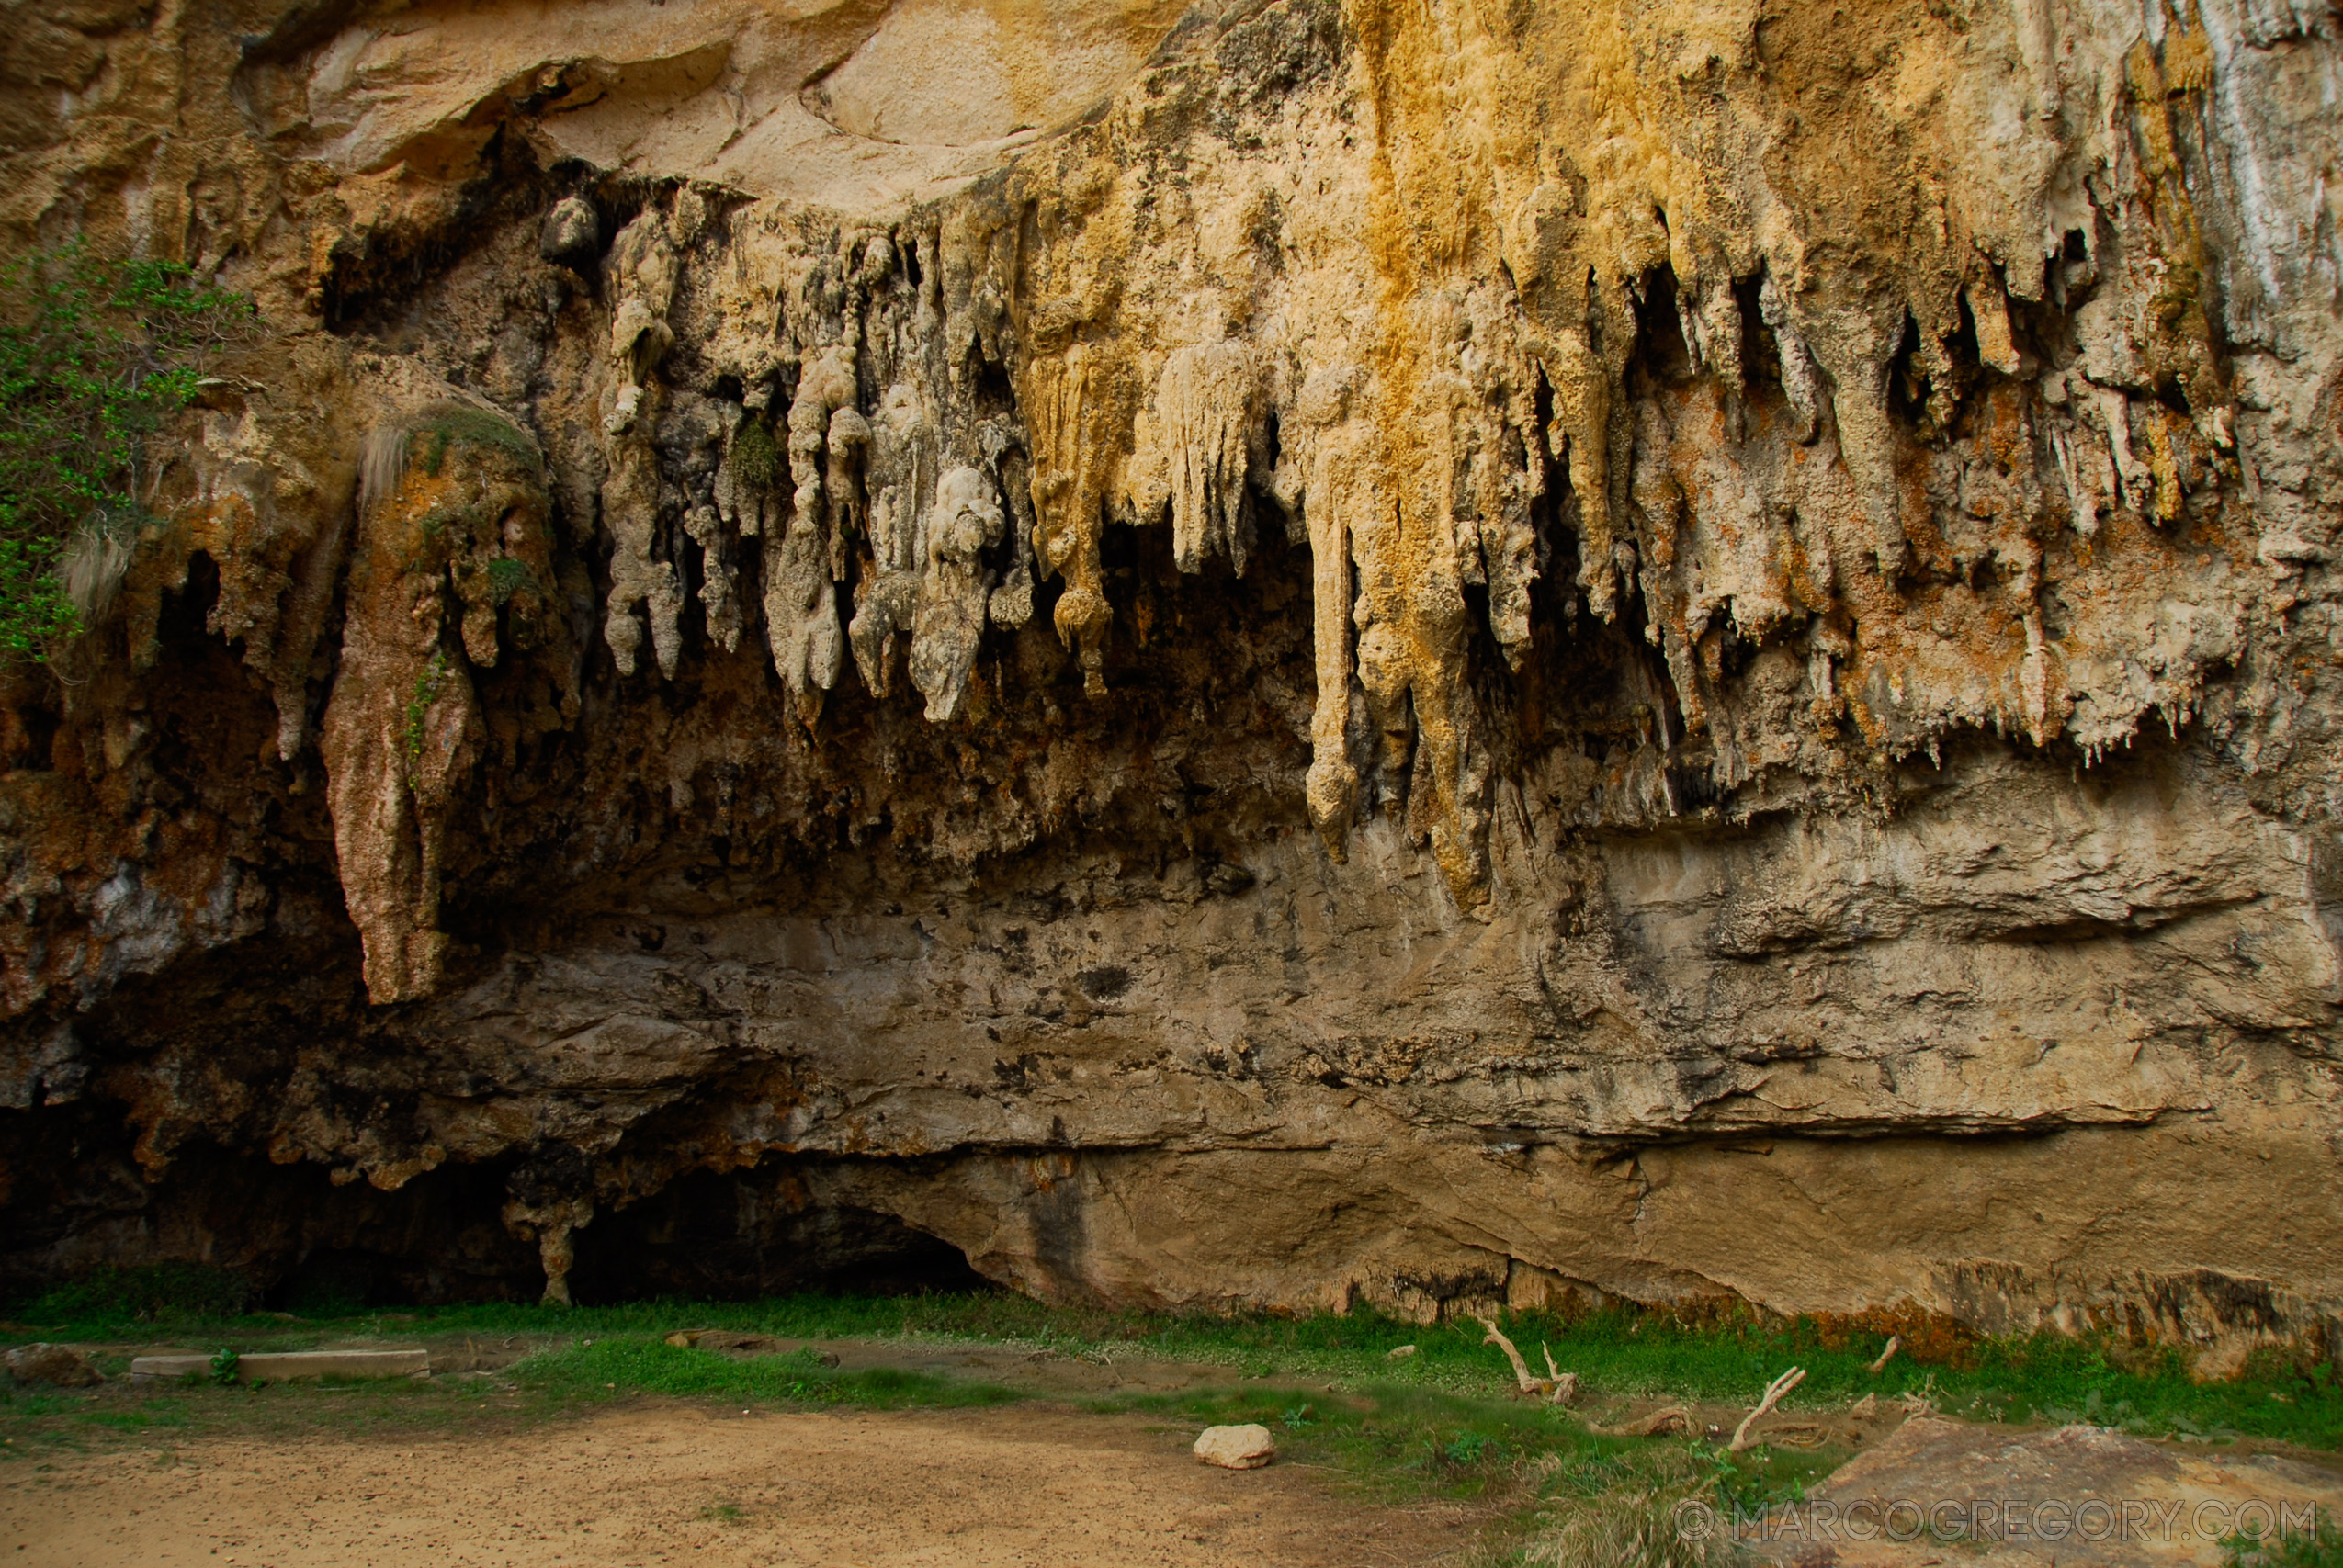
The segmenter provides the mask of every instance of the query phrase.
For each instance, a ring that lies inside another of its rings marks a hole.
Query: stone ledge
[[[429,1369],[428,1352],[421,1348],[257,1352],[240,1357],[235,1370],[238,1381],[272,1381],[328,1376],[379,1378],[427,1375]],[[211,1356],[198,1353],[141,1356],[133,1359],[129,1373],[135,1381],[168,1380],[211,1371]]]

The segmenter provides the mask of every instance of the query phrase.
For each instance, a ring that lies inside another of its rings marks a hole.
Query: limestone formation
[[[1056,0],[1025,13],[924,0],[777,10],[743,0],[366,5],[202,0],[45,17],[0,85],[0,233],[18,251],[69,236],[187,262],[255,296],[266,326],[157,443],[153,519],[122,561],[81,564],[93,628],[66,657],[6,678],[0,1060],[0,1274],[42,1280],[108,1259],[229,1258],[267,1282],[347,1254],[428,1295],[770,1287],[917,1258],[1062,1300],[1450,1313],[1613,1297],[1845,1313],[1907,1303],[1991,1330],[2103,1326],[2214,1354],[2338,1333],[2339,889],[2334,419],[2342,381],[2336,18],[2293,0],[1866,0],[1862,6],[1361,0]]]
[[[361,468],[341,658],[320,738],[343,889],[364,949],[367,989],[379,1003],[423,998],[437,988],[446,938],[438,928],[440,877],[448,818],[464,794],[487,737],[470,671],[494,668],[500,654],[500,618],[526,647],[543,620],[551,570],[540,458],[529,438],[495,413],[449,403],[368,434]],[[447,636],[449,612],[458,611],[458,636]]]

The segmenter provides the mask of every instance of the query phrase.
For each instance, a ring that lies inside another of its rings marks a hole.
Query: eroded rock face
[[[187,259],[255,294],[271,325],[175,437],[119,607],[64,663],[10,687],[4,1152],[14,1273],[198,1253],[282,1278],[316,1254],[365,1256],[416,1291],[564,1290],[697,1235],[753,1289],[836,1270],[895,1235],[941,1237],[987,1276],[1048,1297],[1438,1311],[1589,1294],[1844,1312],[1908,1301],[1997,1330],[2088,1325],[2235,1347],[2332,1333],[2338,1310],[2334,538],[2336,38],[2325,12],[2096,6],[1341,5],[764,7],[745,4],[268,9],[211,3],[49,20],[10,104],[4,222],[19,243],[77,229]]]

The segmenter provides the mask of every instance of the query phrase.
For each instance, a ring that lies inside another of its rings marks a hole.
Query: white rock
[[[1265,1466],[1275,1458],[1275,1442],[1270,1431],[1258,1424],[1208,1427],[1200,1436],[1194,1446],[1194,1452],[1201,1461],[1224,1468],[1243,1470]]]

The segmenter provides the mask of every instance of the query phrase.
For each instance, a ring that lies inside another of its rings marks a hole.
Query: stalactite
[[[1099,551],[1106,479],[1104,459],[1126,415],[1117,370],[1086,343],[1074,342],[1055,354],[1038,354],[1024,368],[1022,408],[1030,435],[1036,548],[1043,564],[1067,581],[1053,615],[1057,631],[1080,660],[1087,695],[1104,696],[1104,650],[1113,615],[1104,593]]]
[[[547,601],[553,574],[543,461],[532,442],[497,414],[454,402],[425,409],[369,434],[368,481],[356,524],[340,665],[321,736],[344,893],[363,943],[368,992],[377,1003],[426,997],[437,987],[447,940],[438,928],[441,862],[450,813],[457,809],[488,739],[471,671],[499,663],[501,617],[525,647],[554,635]]]
[[[821,350],[805,367],[788,412],[788,462],[796,493],[786,527],[764,535],[766,588],[764,609],[772,655],[801,722],[810,727],[819,716],[825,694],[834,686],[843,663],[844,648],[832,581],[843,570],[841,527],[852,512],[845,497],[851,479],[851,455],[859,445],[852,426],[836,422],[839,414],[852,412],[856,391],[856,349],[844,344]],[[832,465],[832,478],[825,479],[824,457]]]
[[[606,607],[605,637],[622,673],[634,672],[643,631],[634,617],[639,606],[647,612],[654,655],[662,675],[673,678],[680,652],[681,588],[671,562],[655,558],[661,497],[658,455],[651,440],[667,399],[653,372],[675,340],[668,318],[682,262],[663,213],[648,209],[620,232],[605,265],[608,286],[617,301],[610,332],[602,427],[609,477],[601,485],[601,513],[617,544],[611,559],[612,587]]]
[[[1252,544],[1249,477],[1258,466],[1255,456],[1261,438],[1257,404],[1257,371],[1246,344],[1226,342],[1186,346],[1169,355],[1157,383],[1152,407],[1140,414],[1132,471],[1147,477],[1129,485],[1130,502],[1142,521],[1160,513],[1169,502],[1175,563],[1182,571],[1197,572],[1212,556],[1223,556],[1240,576]]]
[[[912,682],[927,700],[925,717],[932,722],[949,722],[960,709],[985,623],[988,600],[981,552],[1000,541],[1005,524],[990,479],[972,468],[949,469],[937,484],[934,503],[924,530],[925,569],[919,581],[910,664]]]
[[[1359,776],[1346,751],[1352,689],[1351,628],[1354,615],[1351,570],[1354,525],[1382,511],[1373,468],[1365,459],[1371,428],[1351,416],[1361,372],[1354,367],[1317,368],[1302,384],[1294,412],[1295,449],[1284,488],[1288,502],[1302,508],[1312,560],[1313,656],[1317,684],[1310,730],[1312,759],[1305,787],[1310,818],[1332,858],[1341,862],[1357,803]]]
[[[2117,173],[2073,182],[2017,228],[1955,167],[1917,169],[1867,253],[1830,218],[1758,177],[1772,105],[1740,39],[1707,39],[1655,79],[1629,13],[1599,6],[1555,89],[1570,112],[1531,111],[1524,44],[1477,13],[1349,0],[1359,72],[1328,99],[1341,133],[1319,194],[1269,179],[1196,130],[1160,142],[1136,98],[1005,175],[874,222],[752,200],[724,217],[696,186],[655,194],[604,258],[600,509],[613,544],[604,637],[621,672],[634,671],[644,630],[671,677],[684,649],[681,577],[663,551],[694,541],[708,642],[729,656],[758,615],[740,596],[738,551],[761,541],[763,639],[799,722],[812,727],[848,660],[871,694],[890,695],[900,646],[931,722],[959,720],[988,627],[1019,627],[1055,579],[1054,628],[1099,698],[1115,614],[1101,556],[1109,524],[1169,525],[1176,570],[1252,567],[1257,505],[1273,495],[1310,552],[1315,648],[1307,809],[1330,854],[1342,855],[1362,807],[1404,816],[1466,905],[1486,896],[1491,761],[1472,671],[1477,599],[1493,649],[1518,672],[1540,639],[1538,583],[1557,553],[1576,555],[1565,616],[1639,617],[1667,674],[1662,750],[1694,744],[1721,789],[1755,776],[1732,652],[1804,638],[1807,705],[1900,752],[1957,724],[2009,724],[2048,745],[2092,670],[2049,628],[2041,565],[2009,574],[1994,614],[2026,634],[1959,658],[1910,628],[1960,560],[2025,558],[2020,535],[2050,504],[2088,543],[2118,514],[2172,525],[2218,472],[2230,425],[2202,287],[2206,233],[2186,180],[2187,122],[2207,79],[2186,30],[2112,58],[2090,91],[2120,112]],[[2041,456],[1936,471],[1986,406]],[[662,367],[687,318],[698,385],[668,387]],[[2143,703],[2084,699],[2095,727]],[[1902,152],[1853,147],[1862,179]],[[2127,692],[2192,678],[2123,674]],[[1373,744],[1353,755],[1354,697]]]

